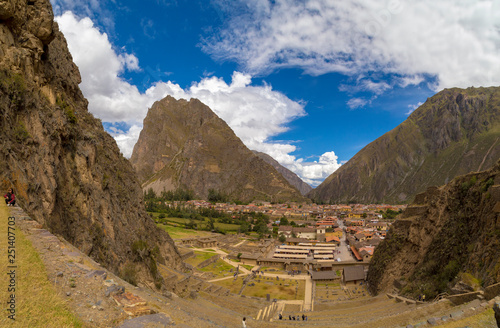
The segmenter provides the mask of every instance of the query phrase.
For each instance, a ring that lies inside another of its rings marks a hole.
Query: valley
[[[311,146],[313,156],[300,158],[302,140],[290,140],[296,131],[316,133],[314,140],[336,128],[328,121],[305,126],[307,101],[276,91],[264,80],[251,86],[252,75],[234,71],[230,85],[205,70],[202,81],[184,89],[175,83],[145,79],[141,87],[128,84],[142,72],[137,57],[109,44],[117,35],[101,33],[90,17],[78,17],[69,12],[53,18],[66,2],[8,0],[0,2],[0,190],[9,190],[0,206],[0,264],[4,274],[0,282],[0,299],[4,305],[0,319],[1,327],[96,327],[129,328],[156,327],[408,327],[496,327],[500,319],[500,87],[444,88],[409,110],[401,123],[364,146],[348,145],[360,151],[344,162],[330,148],[351,140],[349,133],[328,142],[327,151]],[[400,81],[374,83],[359,77],[357,91],[405,87]],[[342,102],[352,110],[359,106],[371,106],[381,93],[369,100],[354,98]],[[89,34],[60,32],[72,22]],[[82,40],[86,55],[77,57],[78,48],[67,40]],[[96,106],[110,115],[103,119],[94,117]],[[417,92],[420,77],[413,75],[412,90]],[[90,60],[93,78],[88,80],[89,67],[82,58]],[[364,123],[367,131],[376,127],[377,122]],[[438,77],[428,79],[428,85],[437,85]],[[271,11],[283,5],[278,2],[266,9]],[[319,88],[317,81],[303,88]],[[313,111],[325,113],[320,104]],[[121,120],[106,121],[116,114]],[[98,73],[114,71],[103,78]],[[289,140],[279,140],[287,132]]]

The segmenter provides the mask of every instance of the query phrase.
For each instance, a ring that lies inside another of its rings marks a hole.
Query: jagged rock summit
[[[196,99],[188,101],[168,96],[152,105],[144,121],[144,126],[130,160],[137,171],[143,184],[144,191],[151,188],[157,193],[182,188],[194,191],[198,197],[206,199],[210,189],[228,196],[230,200],[250,201],[255,200],[265,200],[278,202],[293,201],[305,201],[304,197],[293,187],[271,166],[255,155],[245,146],[224,121],[217,116],[210,108]]]
[[[156,262],[165,263],[181,270],[183,266],[179,253],[169,235],[158,229],[145,211],[141,189],[132,166],[121,154],[113,138],[105,132],[100,121],[94,118],[87,110],[87,101],[79,90],[80,74],[69,53],[65,39],[54,20],[51,5],[48,0],[27,1],[23,0],[0,1],[0,185],[3,190],[12,186],[17,194],[18,203],[32,217],[53,233],[60,235],[100,263],[116,273],[123,275],[125,271],[145,284],[155,282],[159,288],[163,280],[156,270]]]
[[[385,202],[390,203],[410,203],[416,194],[425,191],[428,186],[444,184],[452,180],[455,176],[485,169],[495,164],[500,155],[500,87],[489,88],[445,89],[429,99],[396,128],[382,136],[365,147],[309,194],[311,198],[325,202],[347,202],[351,201],[367,203]]]
[[[308,184],[303,181],[299,176],[282,165],[272,157],[266,153],[260,152],[254,150],[253,152],[262,159],[274,167],[277,171],[283,175],[283,177],[303,195],[305,195],[310,192],[313,188]]]
[[[416,298],[420,295],[425,295],[430,301],[440,293],[459,294],[472,291],[475,283],[477,288],[484,287],[500,282],[500,213],[500,160],[493,168],[479,173],[472,173],[456,178],[446,185],[439,187],[431,187],[425,192],[417,195],[414,202],[404,211],[388,232],[387,237],[377,248],[371,261],[367,279],[373,293],[397,287],[402,294]]]

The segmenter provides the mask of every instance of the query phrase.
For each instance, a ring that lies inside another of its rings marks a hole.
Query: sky
[[[312,186],[316,186],[368,144],[397,126],[430,97],[444,88],[500,85],[500,0],[378,0],[127,0],[51,0],[56,20],[67,40],[69,49],[82,75],[81,89],[89,103],[89,111],[102,120],[104,128],[114,137],[124,156],[129,158],[142,128],[143,120],[152,104],[168,95],[183,99],[198,98],[228,124],[248,148],[269,154]]]

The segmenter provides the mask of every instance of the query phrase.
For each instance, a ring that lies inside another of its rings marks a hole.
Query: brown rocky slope
[[[454,286],[466,277],[469,284],[472,280],[484,288],[500,281],[500,214],[500,161],[494,167],[489,170],[457,177],[448,184],[441,187],[430,187],[427,191],[416,196],[415,201],[401,214],[401,218],[395,222],[388,232],[387,237],[376,250],[371,262],[367,278],[371,291],[376,293],[396,285],[402,294],[415,297],[424,294],[430,299],[442,292],[454,293]]]
[[[53,20],[53,13],[49,0],[28,1],[11,0],[0,2],[0,186],[4,190],[12,185],[17,194],[18,203],[34,218],[55,234],[59,234],[90,256],[116,273],[148,282],[155,282],[159,288],[163,280],[157,272],[156,262],[165,263],[181,270],[183,266],[179,254],[168,234],[158,229],[147,214],[143,205],[141,189],[132,166],[121,154],[113,138],[105,132],[100,121],[94,118],[87,110],[87,101],[79,90],[80,74],[71,57],[64,37]]]
[[[173,190],[180,188],[194,191],[197,196],[206,199],[210,190],[226,195],[231,200],[249,201],[256,200],[265,200],[278,202],[293,201],[305,201],[304,197],[293,187],[270,165],[255,155],[245,146],[224,121],[217,116],[211,109],[196,99],[188,101],[183,99],[177,100],[169,96],[151,106],[144,121],[143,129],[133,151],[130,161],[137,171],[145,190],[151,188],[157,193]]]
[[[377,202],[398,203],[409,203],[417,193],[425,191],[428,186],[445,184],[456,176],[475,171],[480,171],[493,165],[500,156],[500,87],[490,87],[489,88],[447,89],[430,98],[397,127],[366,146],[308,195],[315,200],[326,202],[354,202],[373,203]]]
[[[305,195],[310,192],[313,188],[302,180],[299,176],[282,165],[268,154],[260,152],[254,150],[253,153],[258,156],[266,162],[273,166],[283,177],[303,195]]]

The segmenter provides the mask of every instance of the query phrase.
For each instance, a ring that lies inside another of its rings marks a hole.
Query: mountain
[[[464,288],[459,286],[469,286],[464,290],[470,290],[478,286],[486,287],[500,281],[500,222],[499,218],[500,208],[500,160],[492,169],[478,173],[472,173],[456,178],[446,185],[439,187],[431,187],[425,192],[417,195],[414,202],[401,214],[401,218],[392,225],[385,240],[378,246],[371,261],[367,279],[370,289],[375,293],[395,287],[403,294],[415,297],[424,294],[431,300],[441,292],[462,293]]]
[[[408,203],[418,193],[424,191],[428,186],[445,184],[458,175],[487,168],[493,165],[500,156],[500,88],[496,87],[489,88],[445,89],[429,99],[396,128],[382,136],[365,147],[309,194],[311,198],[325,202],[347,202],[351,201],[367,203],[383,202],[390,203]]]
[[[157,193],[181,188],[192,190],[200,197],[206,199],[211,189],[232,199],[241,201],[264,200],[280,202],[291,201],[305,201],[304,197],[293,187],[271,166],[251,152],[234,133],[225,122],[218,117],[211,109],[196,99],[189,100],[176,100],[169,96],[153,104],[144,120],[143,129],[133,151],[130,161],[138,173],[145,190],[151,188]]]
[[[303,195],[305,195],[310,192],[313,188],[305,182],[293,172],[283,166],[273,158],[267,154],[253,150],[253,153],[275,168],[279,173],[283,175],[283,177]]]
[[[158,288],[165,283],[156,270],[156,262],[165,263],[174,268],[183,269],[182,260],[170,236],[156,227],[144,207],[141,188],[132,166],[121,154],[113,138],[105,132],[100,121],[88,112],[86,100],[79,89],[80,75],[77,67],[73,62],[64,37],[53,20],[52,6],[48,0],[31,1],[3,1],[0,6],[0,186],[4,190],[12,186],[17,195],[18,204],[32,217],[53,233],[63,237],[110,270],[123,276],[133,276],[143,283],[155,283]]]

